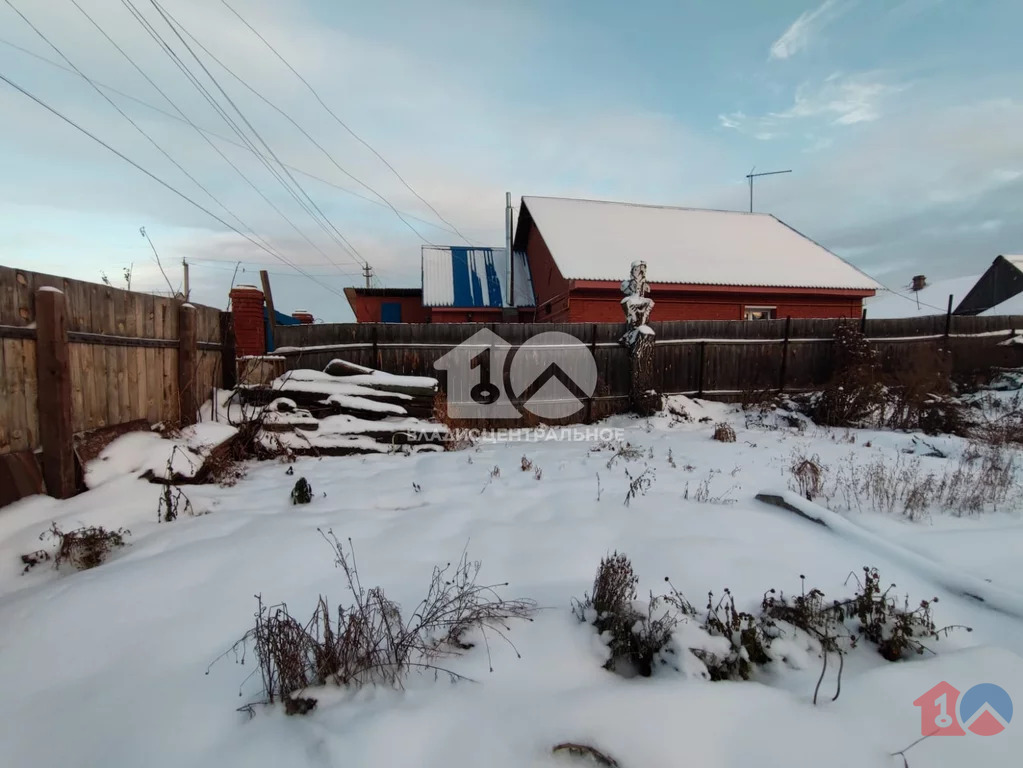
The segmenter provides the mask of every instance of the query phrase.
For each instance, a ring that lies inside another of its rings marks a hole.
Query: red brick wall
[[[760,293],[750,292],[734,293],[713,291],[678,293],[655,290],[650,295],[656,304],[651,319],[657,321],[702,320],[742,320],[746,306],[774,306],[778,318],[825,318],[860,317],[862,310],[862,298],[845,295],[791,295],[784,293]],[[621,306],[622,294],[609,288],[601,291],[572,292],[566,322],[625,322]]]
[[[432,323],[465,323],[469,322],[484,323],[499,323],[504,321],[501,309],[461,308],[436,307],[428,309]]]
[[[266,354],[266,343],[263,312],[264,300],[262,291],[252,286],[238,286],[230,292],[231,304],[236,340],[236,352],[238,356],[260,356]]]
[[[357,322],[363,323],[370,322],[381,322],[381,307],[383,303],[391,303],[396,302],[401,304],[401,322],[406,323],[428,322],[429,311],[423,307],[421,296],[364,296],[356,294],[353,289],[346,289],[346,294],[353,309]]]

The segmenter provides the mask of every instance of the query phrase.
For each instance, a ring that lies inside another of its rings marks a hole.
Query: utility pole
[[[189,265],[184,257],[182,260],[183,270],[183,289],[185,302],[190,301],[190,286]]]
[[[363,268],[363,275],[365,278],[365,286],[368,290],[371,286],[371,279],[373,275],[372,271],[372,267],[367,263]]]
[[[774,175],[780,174],[791,173],[791,169],[769,172],[754,173],[755,169],[755,165],[746,177],[748,179],[750,198],[750,205],[749,212],[753,214],[754,208],[753,202],[754,186],[754,179],[758,177]]]

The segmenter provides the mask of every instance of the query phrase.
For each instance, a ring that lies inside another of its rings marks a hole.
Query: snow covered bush
[[[871,346],[855,323],[838,323],[834,333],[834,353],[833,374],[830,381],[813,401],[810,415],[819,425],[847,427],[860,425],[876,414],[881,405],[884,393],[876,351]]]
[[[631,501],[638,495],[645,495],[652,485],[655,478],[655,471],[653,467],[646,466],[642,472],[634,476],[625,468],[626,477],[629,482],[629,487],[624,502],[624,506],[630,506]]]
[[[195,512],[190,500],[177,485],[165,484],[158,505],[157,522],[171,522],[177,519],[181,511],[192,516]]]
[[[835,605],[843,618],[855,618],[858,622],[857,631],[866,639],[876,645],[880,654],[888,661],[897,661],[912,653],[921,654],[929,650],[921,641],[929,639],[939,640],[941,636],[946,636],[954,629],[960,628],[972,631],[970,627],[950,626],[938,629],[933,619],[932,607],[939,599],[923,600],[911,610],[908,595],[901,608],[891,593],[896,585],[892,584],[882,591],[878,569],[864,566],[862,583],[857,577],[858,591],[852,600]]]
[[[334,553],[336,566],[343,572],[351,603],[331,613],[326,598],[320,596],[311,619],[303,623],[291,615],[284,603],[267,607],[259,595],[254,627],[233,646],[235,652],[255,648],[265,703],[284,702],[286,714],[304,714],[314,707],[317,699],[299,695],[311,687],[329,684],[357,687],[374,684],[400,688],[411,673],[421,671],[444,674],[454,681],[463,677],[440,666],[441,658],[474,648],[473,635],[480,634],[488,648],[487,633],[493,631],[508,643],[509,619],[530,619],[536,608],[535,602],[525,599],[504,600],[496,590],[506,584],[478,584],[481,562],[469,560],[465,553],[457,563],[434,568],[426,595],[406,619],[399,605],[387,598],[382,587],[363,588],[349,540],[347,551],[332,531],[320,532]]]
[[[948,350],[938,345],[914,347],[905,353],[889,350],[883,362],[855,323],[845,322],[837,326],[834,335],[834,353],[833,374],[821,392],[804,399],[806,413],[819,425],[841,427],[871,427],[898,430],[921,430],[928,434],[952,434],[964,436],[970,431],[964,404],[955,394],[951,373],[951,357]]]
[[[641,459],[644,455],[644,450],[642,446],[636,445],[618,440],[605,440],[593,445],[590,449],[590,453],[598,453],[608,451],[612,453],[606,465],[608,469],[613,468],[614,464],[620,460],[626,462]]]
[[[790,467],[790,472],[793,477],[797,491],[809,501],[821,495],[823,487],[825,470],[821,463],[819,455],[808,457],[798,453],[793,456],[793,461]]]
[[[26,567],[26,571],[40,562],[52,560],[57,570],[65,561],[79,570],[91,569],[103,563],[113,549],[125,546],[125,538],[132,533],[126,529],[108,530],[100,526],[89,526],[65,532],[54,522],[50,528],[38,536],[41,541],[51,540],[56,542],[56,549],[52,554],[45,550],[39,550],[21,558]]]
[[[573,612],[580,621],[592,624],[607,643],[608,656],[604,668],[628,676],[636,675],[649,677],[662,653],[667,650],[678,621],[663,601],[652,596],[645,606],[637,602],[637,579],[628,556],[617,551],[608,557],[602,558],[595,577],[591,593],[584,595],[583,600],[573,600]]]
[[[939,640],[960,626],[936,627],[931,610],[937,599],[925,600],[911,609],[908,596],[901,606],[891,595],[894,584],[882,592],[877,568],[865,567],[863,580],[856,579],[858,588],[851,598],[827,602],[821,589],[806,589],[804,575],[801,594],[789,598],[772,588],[763,593],[759,610],[740,610],[730,589],[725,588],[720,598],[709,592],[702,622],[695,608],[667,578],[669,593],[637,601],[638,579],[627,556],[616,552],[601,560],[591,593],[573,602],[573,612],[580,621],[594,625],[609,650],[604,668],[626,676],[649,676],[662,665],[713,681],[753,679],[756,669],[776,662],[789,663],[810,651],[820,655],[822,667],[813,698],[815,704],[831,656],[838,656],[839,668],[834,700],[840,695],[844,657],[862,638],[876,646],[881,656],[895,662],[913,653],[921,654],[930,649],[923,644],[927,639]]]
[[[975,444],[963,453],[955,463],[948,462],[939,470],[927,471],[919,457],[908,458],[901,453],[893,458],[879,456],[864,464],[857,463],[853,455],[837,465],[830,480],[823,489],[822,496],[830,507],[846,511],[868,511],[902,515],[912,520],[920,519],[933,510],[964,516],[1013,507],[1023,501],[1023,489],[1018,478],[1018,453],[999,445]]]
[[[755,667],[766,664],[773,660],[769,652],[771,637],[767,634],[764,619],[736,609],[734,597],[729,589],[725,587],[723,596],[714,604],[713,593],[708,593],[707,612],[703,627],[709,636],[724,638],[727,642],[727,650],[723,652],[701,648],[692,650],[693,654],[705,664],[711,680],[749,680]]]
[[[723,422],[716,425],[713,435],[713,439],[720,442],[733,443],[736,441],[736,434],[734,428],[728,424]]]
[[[293,505],[308,504],[312,501],[312,489],[306,478],[302,477],[297,481],[291,492],[291,501]]]

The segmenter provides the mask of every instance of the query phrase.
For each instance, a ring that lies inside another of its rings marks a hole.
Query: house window
[[[777,315],[777,311],[776,307],[760,306],[746,306],[744,309],[744,320],[765,320],[776,319]]]
[[[401,302],[383,302],[381,305],[381,322],[386,323],[402,323],[401,308]]]

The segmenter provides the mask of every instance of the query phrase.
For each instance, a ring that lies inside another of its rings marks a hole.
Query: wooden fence
[[[177,300],[121,290],[107,286],[0,266],[0,456],[43,448],[46,464],[47,439],[65,441],[75,434],[136,421],[186,423],[194,419],[195,404],[206,399],[212,386],[233,386],[235,367],[230,315],[212,307],[186,305]],[[65,393],[69,403],[68,425],[59,425],[56,437],[49,422],[62,414]]]
[[[781,319],[752,321],[690,321],[649,323],[656,334],[654,354],[654,385],[660,393],[732,398],[746,392],[766,390],[803,391],[823,385],[832,373],[832,340],[837,325],[848,320]],[[436,376],[445,387],[445,374],[434,367],[437,360],[485,327],[508,342],[514,351],[535,334],[556,331],[572,335],[591,350],[597,365],[598,383],[594,400],[624,401],[628,399],[630,370],[628,354],[618,343],[624,324],[330,324],[278,327],[276,354],[285,356],[288,368],[322,368],[334,357],[398,374]],[[1023,328],[1023,316],[977,317],[939,315],[895,320],[857,321],[880,354],[885,367],[890,370],[919,354],[939,348],[950,350],[953,373],[961,376],[996,366],[1008,367],[1023,364],[1023,347],[998,345]]]

